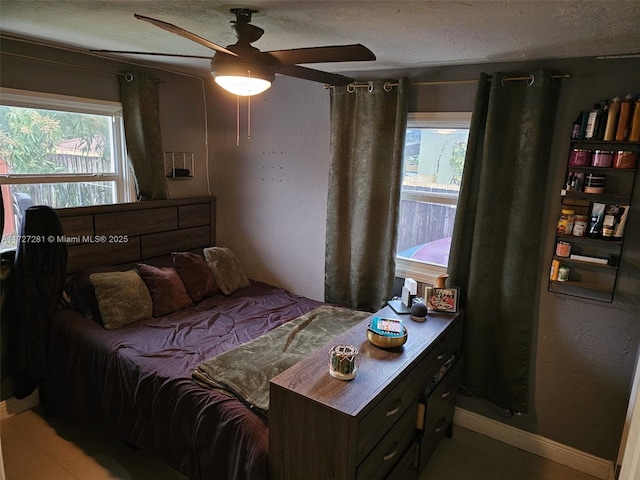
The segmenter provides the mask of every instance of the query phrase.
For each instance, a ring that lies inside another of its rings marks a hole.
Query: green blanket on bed
[[[369,313],[331,306],[321,306],[251,341],[203,362],[194,371],[193,378],[203,385],[230,392],[263,414],[267,415],[269,406],[269,380],[292,366],[316,349],[340,335],[369,316]]]

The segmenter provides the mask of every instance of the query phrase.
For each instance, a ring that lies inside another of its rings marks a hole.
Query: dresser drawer
[[[425,405],[424,426],[425,434],[438,423],[439,419],[443,416],[442,411],[455,407],[455,395],[460,382],[462,371],[462,363],[459,359],[453,365],[436,388],[426,399]]]
[[[447,367],[459,357],[462,331],[462,325],[459,321],[448,334],[438,343],[430,354],[424,370],[425,380],[423,384],[424,391],[420,392],[427,395],[436,387],[447,372]]]
[[[359,423],[357,450],[357,461],[361,462],[394,424],[407,410],[413,404],[415,404],[420,395],[422,382],[411,373],[403,380],[377,404]]]
[[[380,479],[385,478],[404,455],[408,448],[415,443],[416,436],[415,421],[418,405],[417,399],[409,407],[392,428],[387,432],[381,430],[382,439],[371,452],[357,468],[357,479],[365,480]]]
[[[454,407],[452,404],[448,409],[442,411],[436,422],[426,430],[424,436],[419,441],[419,452],[418,471],[422,470],[438,444],[441,438],[447,431],[453,421]]]
[[[437,376],[439,382],[439,374],[443,369],[447,361],[459,353],[459,347],[461,335],[461,322],[458,322],[449,333],[437,343],[428,355],[360,421],[358,434],[357,453],[357,462],[361,461],[377,443],[384,434],[419,396],[423,392],[425,387]]]
[[[417,439],[410,446],[402,457],[391,471],[386,475],[385,480],[411,480],[417,478],[417,470],[418,450],[419,446]]]
[[[445,433],[452,422],[455,408],[455,396],[460,380],[462,372],[462,362],[459,358],[451,368],[435,390],[430,394],[425,403],[419,406],[420,409],[425,409],[425,412],[420,414],[418,418],[422,415],[424,420],[422,424],[417,427],[424,432],[420,441],[418,469],[420,471],[424,466],[429,457],[432,453],[441,437]]]

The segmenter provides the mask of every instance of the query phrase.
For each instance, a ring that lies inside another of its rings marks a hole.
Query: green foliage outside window
[[[110,146],[111,118],[107,116],[69,112],[6,106],[0,106],[0,158],[8,164],[8,174],[29,174],[34,175],[104,173],[113,173]],[[11,192],[27,194],[35,204],[45,204],[55,208],[62,207],[113,203],[115,199],[115,182],[86,181],[58,183],[38,180],[42,183],[18,184],[11,185]]]
[[[94,115],[72,113],[2,106],[0,110],[0,157],[8,162],[11,174],[46,174],[68,172],[64,165],[57,161],[56,154],[61,142],[65,140],[76,140],[77,155],[97,155],[103,159],[109,158],[109,145],[106,141],[109,134],[108,119]]]
[[[449,161],[450,165],[454,167],[454,172],[450,183],[456,185],[460,185],[462,177],[463,170],[466,154],[467,142],[459,142],[454,145],[452,149],[451,157]]]
[[[21,109],[2,107],[0,111],[0,154],[9,164],[11,173],[50,173],[62,169],[52,161],[47,159],[47,154],[55,152],[57,145],[63,138],[62,128],[59,121],[36,110],[26,109]]]

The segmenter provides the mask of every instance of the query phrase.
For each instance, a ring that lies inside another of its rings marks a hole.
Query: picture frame
[[[459,291],[458,287],[447,287],[445,288],[431,287],[426,286],[425,289],[425,301],[428,311],[437,312],[456,313],[458,310],[458,297]]]

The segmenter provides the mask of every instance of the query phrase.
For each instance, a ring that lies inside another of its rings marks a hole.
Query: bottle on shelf
[[[602,234],[602,230],[605,207],[605,204],[599,203],[593,203],[591,209],[590,221],[587,232],[587,236],[590,238],[601,238]]]
[[[640,93],[638,93],[635,103],[635,105],[630,133],[629,138],[630,141],[636,142],[640,141]]]
[[[605,133],[603,139],[606,141],[613,141],[615,138],[618,120],[619,115],[620,111],[620,97],[615,97],[612,102],[608,110],[607,120],[605,129]]]
[[[633,98],[631,94],[628,94],[625,99],[621,104],[620,110],[620,114],[615,138],[616,141],[626,141],[629,137],[629,127],[631,118],[632,98]]]
[[[576,121],[573,122],[572,129],[571,139],[574,140],[578,140],[582,137],[580,136],[581,132],[582,118],[583,112],[580,112],[576,120]]]
[[[581,140],[585,139],[586,130],[589,113],[587,112],[582,111],[581,113],[580,111],[580,120],[581,124],[580,129],[579,140]]]
[[[575,173],[573,177],[571,188],[572,186],[572,191],[578,192],[582,192],[583,190],[584,180],[584,176],[585,176],[584,172],[575,172]]]
[[[584,183],[584,172],[568,171],[567,178],[565,186],[565,192],[582,192]]]
[[[573,228],[572,235],[577,237],[581,237],[585,236],[587,230],[588,224],[586,215],[579,214],[574,216],[574,224]]]
[[[572,233],[574,222],[574,210],[566,208],[562,208],[560,216],[557,223],[557,230],[556,230],[558,234],[568,235]]]
[[[602,238],[606,240],[607,239],[612,240],[616,224],[621,216],[620,205],[608,204],[605,207],[602,226]]]
[[[558,274],[557,281],[568,281],[569,279],[570,268],[569,267],[565,265],[561,265],[558,270]]]
[[[630,209],[630,205],[622,205],[618,208],[620,208],[620,212],[618,217],[616,220],[615,226],[613,232],[613,238],[617,240],[621,240],[623,236],[628,214]]]
[[[599,103],[595,103],[592,110],[588,113],[586,129],[584,139],[595,139],[596,130],[596,126],[598,115],[601,115],[601,106]]]
[[[558,276],[558,272],[560,265],[560,264],[559,260],[555,259],[553,260],[552,261],[552,266],[550,272],[550,280],[555,281],[557,280]]]
[[[594,140],[603,140],[604,138],[605,131],[608,114],[609,105],[608,104],[608,99],[602,100],[602,107],[597,113],[596,119],[596,123],[594,135]]]

